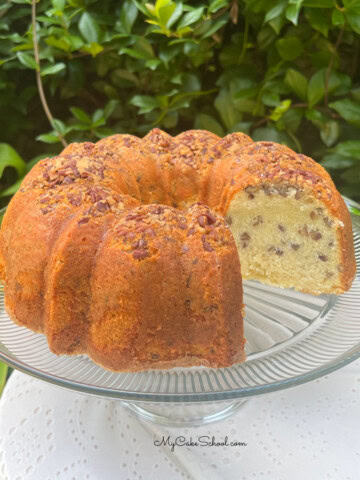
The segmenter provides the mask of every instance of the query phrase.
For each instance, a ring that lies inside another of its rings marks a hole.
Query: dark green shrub
[[[119,131],[142,135],[157,125],[173,134],[189,128],[204,128],[222,135],[232,131],[248,132],[254,139],[269,139],[286,144],[313,157],[329,170],[343,194],[360,198],[360,89],[359,72],[360,0],[212,0],[176,2],[168,0],[157,0],[155,5],[139,1],[93,0],[42,0],[36,4],[36,28],[40,59],[40,70],[34,56],[31,16],[31,0],[9,0],[0,6],[0,140],[16,149],[18,155],[6,145],[0,146],[0,168],[3,205],[16,189],[20,178],[39,158],[59,152],[62,148],[59,136],[68,142],[98,139]],[[51,126],[43,110],[36,81],[38,71],[53,118]]]

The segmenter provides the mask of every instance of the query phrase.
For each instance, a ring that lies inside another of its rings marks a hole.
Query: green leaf
[[[51,0],[51,2],[54,8],[58,10],[62,11],[64,10],[66,1],[64,0]]]
[[[170,111],[172,112],[168,112],[166,116],[164,118],[162,123],[165,128],[175,128],[178,122],[179,115],[177,111]]]
[[[51,123],[55,131],[60,133],[61,135],[65,135],[66,131],[66,127],[65,125],[61,120],[57,119],[54,118]]]
[[[335,26],[343,25],[345,21],[345,17],[343,13],[337,9],[334,9],[332,13],[332,24]]]
[[[328,120],[322,127],[320,131],[320,136],[323,142],[329,147],[333,145],[337,140],[339,136],[339,126],[337,122],[333,120]]]
[[[278,93],[270,91],[265,90],[261,97],[261,100],[264,105],[271,107],[276,107],[280,102],[280,97]]]
[[[80,32],[84,38],[88,43],[99,43],[100,38],[101,34],[101,28],[91,14],[84,12],[81,17],[79,23],[78,27]]]
[[[136,20],[138,14],[138,10],[136,6],[133,1],[129,0],[125,0],[122,5],[121,11],[120,14],[120,20],[124,30],[127,33],[131,33],[132,29],[133,26]]]
[[[58,136],[54,134],[50,134],[50,133],[48,134],[42,134],[37,136],[36,139],[45,143],[49,143],[49,144],[61,142]]]
[[[119,54],[123,54],[125,53],[135,58],[143,60],[149,60],[154,58],[154,52],[152,46],[148,40],[144,38],[137,37],[135,42],[132,48],[124,48],[120,49]]]
[[[286,99],[281,102],[280,105],[275,108],[271,114],[269,118],[274,121],[278,121],[283,115],[290,107],[292,102],[291,101],[290,99]]]
[[[91,124],[91,119],[87,113],[83,110],[77,107],[71,107],[70,110],[76,119],[83,123],[87,124]]]
[[[345,6],[346,11],[352,12],[352,13],[360,15],[360,5],[359,0],[343,0],[344,8]]]
[[[104,47],[97,43],[93,42],[88,45],[84,45],[81,49],[81,50],[89,53],[93,56],[91,57],[95,57],[104,50]]]
[[[244,122],[239,122],[234,125],[229,129],[229,133],[232,133],[241,132],[249,135],[250,134],[250,130],[253,124],[251,123],[253,122],[246,121],[242,121]]]
[[[284,80],[285,83],[300,99],[305,101],[307,97],[307,85],[308,83],[306,77],[301,73],[291,68],[289,68],[286,73]]]
[[[329,78],[328,89],[328,93],[338,96],[341,95],[346,95],[350,92],[351,86],[352,81],[349,75],[332,70]]]
[[[285,112],[283,116],[277,121],[276,126],[279,130],[285,130],[294,133],[298,130],[302,119],[304,115],[303,109],[299,108],[291,108]]]
[[[224,131],[221,125],[211,116],[207,114],[201,113],[196,115],[194,125],[195,129],[200,129],[207,130],[218,135],[218,136],[223,137],[224,135]]]
[[[303,0],[295,0],[295,2],[290,1],[288,6],[285,12],[285,17],[295,25],[299,24],[298,23],[298,18],[301,8]]]
[[[70,52],[72,49],[72,44],[70,40],[68,38],[64,37],[60,38],[55,38],[57,37],[51,35],[45,39],[45,42],[49,45],[59,49],[66,52]]]
[[[112,115],[116,108],[117,107],[118,107],[120,103],[119,100],[115,99],[111,99],[106,105],[103,112],[105,119],[107,119]]]
[[[23,180],[23,178],[19,178],[16,182],[9,187],[4,190],[0,192],[0,197],[4,198],[5,197],[14,195],[18,190]]]
[[[134,96],[133,96],[129,103],[140,108],[139,113],[140,114],[142,114],[150,112],[157,108],[159,108],[159,102],[156,98],[146,95],[136,95]]]
[[[357,165],[357,167],[350,168],[350,169],[345,171],[341,176],[341,178],[345,180],[349,183],[352,184],[356,184],[360,183],[360,169]]]
[[[353,101],[349,99],[342,99],[344,100],[339,100],[335,102],[330,103],[329,106],[336,111],[348,122],[353,125],[360,127],[360,104]]]
[[[321,165],[327,169],[342,169],[351,167],[355,165],[356,164],[356,160],[350,157],[344,156],[335,153],[333,154],[329,154],[324,156],[321,162],[320,161]]]
[[[356,140],[351,140],[353,141],[348,141],[342,142],[336,145],[335,150],[338,154],[350,157],[355,157],[359,162],[360,160],[360,141]]]
[[[313,8],[333,8],[334,6],[334,0],[305,0],[303,4],[305,6],[307,6]]]
[[[173,77],[171,81],[175,84],[180,85],[181,85],[182,90],[185,92],[196,92],[200,90],[201,90],[201,84],[198,78],[195,74],[187,73],[182,73]]]
[[[300,56],[303,51],[303,45],[298,37],[293,37],[289,36],[278,40],[275,45],[280,56],[285,60],[291,61]]]
[[[167,23],[166,27],[170,29],[179,19],[181,16],[183,12],[183,4],[180,2],[176,4],[176,7],[173,13]],[[170,122],[171,124],[171,119]]]
[[[6,167],[12,167],[16,169],[18,177],[22,177],[25,173],[26,169],[26,165],[23,159],[19,155],[14,148],[9,145],[5,143],[0,143],[0,178],[3,174],[3,172]]]
[[[173,14],[176,8],[176,4],[173,2],[169,1],[168,4],[162,7],[157,10],[157,16],[159,20],[160,25],[167,27],[167,25]],[[155,2],[158,3],[158,2],[159,1]]]
[[[315,105],[324,97],[325,87],[325,73],[324,69],[321,69],[312,76],[308,84],[307,92],[307,96],[309,105],[309,108],[311,108]]]
[[[226,89],[222,89],[215,100],[214,105],[216,109],[219,113],[223,122],[227,129],[229,129],[235,124],[241,121],[242,117],[241,113],[235,108],[233,100],[230,94]]]
[[[17,52],[17,54],[16,55],[20,62],[20,63],[29,68],[32,69],[39,71],[39,67],[36,62],[33,56],[23,52]]]
[[[133,73],[123,69],[118,68],[111,72],[111,80],[114,85],[120,88],[125,87],[129,87],[129,86],[133,87],[135,86],[139,87],[139,81],[136,75]]]
[[[272,127],[267,127],[263,128],[259,128],[254,131],[252,135],[253,140],[256,141],[269,141],[279,143],[283,143],[287,144],[287,139],[286,134],[285,136],[283,132],[278,131],[276,128]]]
[[[106,124],[106,120],[104,116],[104,111],[101,109],[99,109],[95,111],[92,117],[92,122],[91,127],[93,128],[100,127]]]
[[[351,28],[358,34],[360,34],[360,14],[350,11],[346,11],[345,13],[346,19]]]
[[[65,69],[66,67],[65,63],[61,62],[54,65],[51,65],[42,69],[41,70],[41,76],[53,75]]]
[[[2,392],[5,385],[7,376],[8,368],[7,364],[0,362],[0,396]]]
[[[324,114],[317,110],[308,110],[306,113],[306,117],[315,127],[319,129],[321,138],[324,143],[328,146],[333,145],[337,140],[340,132],[338,123],[333,120],[329,120]]]
[[[151,70],[156,70],[156,69],[161,63],[162,62],[158,59],[150,59],[145,62],[145,67],[149,68]]]
[[[229,2],[227,1],[229,0],[213,0],[210,4],[208,8],[208,13],[215,13],[219,10],[224,7],[227,7]]]
[[[278,36],[279,35],[282,28],[287,22],[284,14],[282,14],[280,15],[269,22],[269,24]]]
[[[312,28],[318,31],[327,38],[329,28],[331,28],[331,22],[330,20],[324,11],[313,8],[305,9],[305,16]]]
[[[269,22],[274,19],[280,16],[285,10],[287,6],[287,0],[283,0],[276,2],[276,3],[273,8],[269,9],[266,14],[264,20],[264,24]]]
[[[264,26],[259,32],[257,36],[257,44],[260,51],[264,51],[268,49],[276,38],[276,35],[273,29],[269,26]]]
[[[219,19],[213,22],[212,23],[212,24],[202,36],[203,39],[206,38],[210,37],[212,35],[225,25],[227,23],[227,19]]]
[[[313,109],[315,110],[308,110],[306,113],[306,118],[315,126],[319,129],[321,129],[326,120],[326,117],[320,111]]]
[[[199,7],[185,14],[177,26],[178,29],[191,25],[197,22],[202,16],[204,11],[204,7]]]

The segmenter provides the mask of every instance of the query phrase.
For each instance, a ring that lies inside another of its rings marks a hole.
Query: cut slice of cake
[[[214,181],[226,183],[221,192],[221,198],[214,199],[218,206],[218,210],[224,215],[235,239],[240,257],[243,278],[256,280],[272,285],[314,294],[329,293],[339,294],[349,289],[355,273],[354,251],[350,215],[344,202],[327,172],[313,160],[303,155],[297,155],[286,147],[268,142],[245,145],[235,160],[230,158],[222,160],[217,172],[212,173]]]

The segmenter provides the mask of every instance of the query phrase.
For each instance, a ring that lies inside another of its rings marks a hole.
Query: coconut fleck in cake
[[[87,354],[97,363],[113,371],[130,371],[198,365],[225,367],[244,360],[244,347],[242,309],[242,277],[314,294],[344,292],[349,288],[356,272],[350,216],[327,171],[311,159],[275,143],[253,141],[240,132],[221,139],[212,133],[199,130],[185,132],[174,138],[156,128],[143,139],[128,135],[115,135],[96,143],[72,144],[57,157],[40,161],[25,178],[19,190],[9,204],[0,232],[0,259],[1,277],[5,284],[6,310],[16,323],[46,334],[51,350],[58,354]]]

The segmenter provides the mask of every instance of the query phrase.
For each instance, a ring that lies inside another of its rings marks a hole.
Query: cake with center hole
[[[272,142],[253,142],[246,134],[234,133],[222,138],[202,130],[186,131],[175,138],[156,128],[142,139],[131,135],[114,135],[95,143],[72,143],[59,156],[42,160],[33,167],[10,202],[0,230],[0,274],[5,286],[5,305],[9,316],[18,324],[46,335],[50,349],[57,354],[87,354],[93,361],[109,370],[130,372],[152,369],[193,366],[226,367],[244,360],[242,279],[256,280],[274,286],[293,289],[312,294],[340,294],[349,289],[355,274],[355,262],[350,215],[343,200],[326,171],[313,160],[286,147]]]

